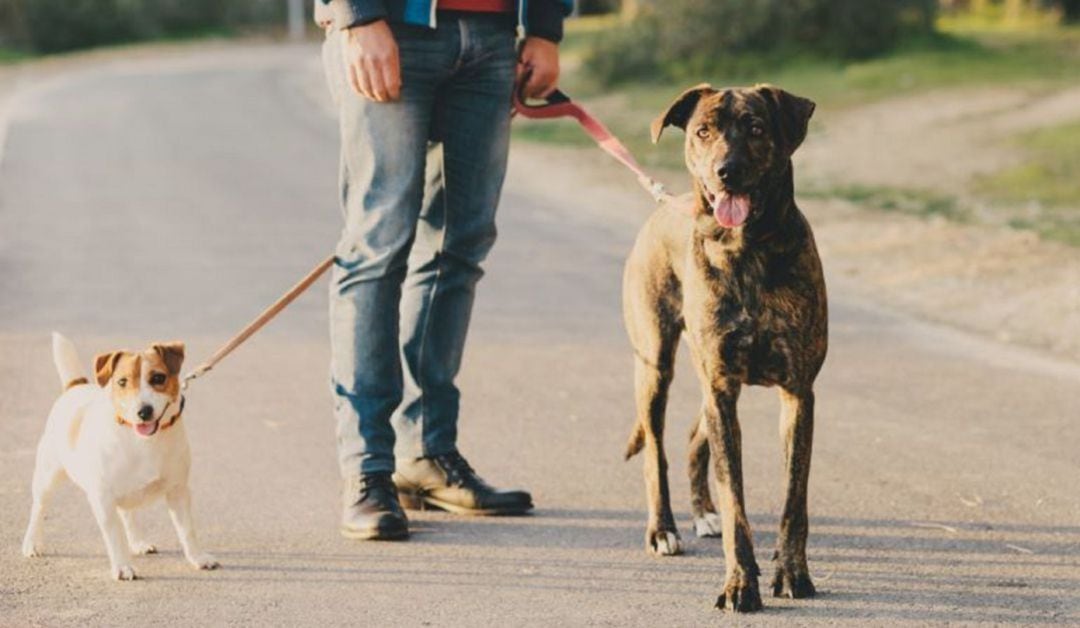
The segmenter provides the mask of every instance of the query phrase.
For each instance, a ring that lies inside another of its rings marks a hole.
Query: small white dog
[[[95,357],[95,386],[84,376],[74,345],[60,334],[53,333],[53,357],[65,391],[53,406],[38,448],[32,487],[33,505],[22,549],[27,558],[40,555],[42,547],[42,518],[49,494],[64,473],[85,492],[102,533],[111,565],[111,575],[117,580],[134,580],[131,555],[156,553],[156,548],[141,536],[132,511],[164,495],[187,561],[199,569],[216,569],[219,562],[199,548],[194,530],[188,484],[190,451],[181,414],[185,403],[180,391],[179,373],[184,357],[184,345],[178,342],[157,344],[142,352],[117,351]]]

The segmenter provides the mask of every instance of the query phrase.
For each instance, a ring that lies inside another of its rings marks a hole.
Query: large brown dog
[[[668,125],[686,130],[685,157],[695,191],[669,203],[691,210],[692,217],[662,206],[645,222],[627,263],[624,280],[624,318],[635,353],[637,423],[627,450],[627,458],[644,449],[649,518],[645,543],[652,552],[671,555],[682,551],[670,503],[663,439],[666,403],[678,341],[684,330],[703,391],[702,411],[691,435],[689,466],[695,527],[701,537],[723,533],[727,580],[716,605],[743,612],[761,609],[750,526],[745,513],[741,461],[741,436],[735,407],[742,385],[779,386],[782,408],[780,424],[787,475],[787,490],[776,550],[773,595],[800,598],[815,595],[806,560],[808,475],[811,455],[814,405],[813,383],[825,359],[827,344],[827,304],[822,270],[810,227],[794,202],[791,156],[805,138],[815,103],[769,86],[722,90],[703,85],[685,91],[651,127],[654,142]],[[707,465],[711,448],[718,483],[719,518],[709,493]]]

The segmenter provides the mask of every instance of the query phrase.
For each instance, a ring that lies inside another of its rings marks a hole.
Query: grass
[[[0,47],[0,65],[10,64],[26,60],[33,57],[31,53],[9,48]]]
[[[922,217],[930,217],[939,216],[957,221],[966,221],[970,215],[953,197],[927,190],[909,189],[884,186],[852,185],[841,185],[828,188],[816,188],[809,186],[800,189],[800,196],[808,198],[830,199],[841,198],[866,208],[895,212]]]
[[[1046,128],[1020,135],[1015,142],[1017,148],[1025,153],[1024,163],[978,179],[975,184],[976,193],[995,206],[1018,208],[1021,215],[1011,218],[1009,222],[1012,226],[1037,231],[1042,237],[1080,246],[1080,121],[1068,124]]]

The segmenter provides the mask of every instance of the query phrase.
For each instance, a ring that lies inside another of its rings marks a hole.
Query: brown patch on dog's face
[[[100,386],[108,389],[118,418],[133,427],[140,436],[148,437],[156,434],[162,423],[167,424],[179,411],[180,383],[180,370],[184,356],[184,344],[176,342],[155,344],[145,351],[138,353],[120,351],[99,355],[95,361],[97,380]]]
[[[700,85],[683,92],[652,125],[653,140],[657,141],[664,127],[675,126],[686,130],[685,161],[701,199],[706,206],[716,206],[721,198],[738,198],[753,199],[759,188],[771,180],[770,175],[781,175],[788,166],[792,154],[805,138],[809,120],[814,110],[814,103],[770,86],[718,90],[706,85]]]

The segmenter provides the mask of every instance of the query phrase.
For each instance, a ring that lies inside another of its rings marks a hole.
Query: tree
[[[1061,0],[1063,12],[1064,20],[1069,23],[1076,23],[1080,22],[1080,0]]]

